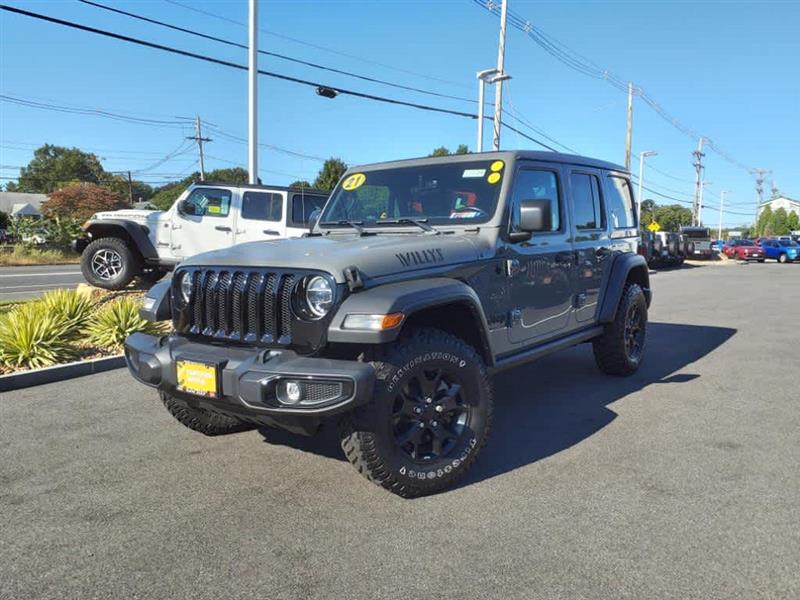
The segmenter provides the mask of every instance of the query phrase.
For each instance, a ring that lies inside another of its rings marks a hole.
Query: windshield
[[[423,220],[434,224],[462,224],[488,221],[495,212],[505,166],[504,162],[483,160],[385,169],[349,174],[337,188],[325,208],[320,220],[321,225],[335,225],[342,221],[354,221],[365,226],[379,224],[383,221],[401,222],[405,219]]]
[[[781,240],[780,239],[779,244],[784,247],[796,247],[797,245],[795,242],[786,240]]]

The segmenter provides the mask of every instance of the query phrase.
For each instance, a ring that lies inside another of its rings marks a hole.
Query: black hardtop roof
[[[252,189],[268,191],[286,191],[307,193],[311,194],[329,196],[330,192],[312,188],[300,187],[291,187],[275,185],[259,184],[250,184],[216,181],[200,181],[191,183],[189,187],[211,187],[218,186]]]
[[[543,162],[563,163],[573,165],[597,168],[627,173],[626,169],[620,165],[606,161],[583,156],[545,151],[521,150],[508,150],[504,151],[474,153],[436,157],[422,157],[361,165],[350,167],[348,171],[370,170],[412,166],[434,163],[463,162],[484,160],[488,161],[500,159],[505,160],[529,160]]]

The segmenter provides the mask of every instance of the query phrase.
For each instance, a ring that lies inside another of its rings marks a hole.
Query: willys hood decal
[[[197,255],[181,263],[188,266],[269,267],[296,269],[315,269],[330,272],[340,283],[345,281],[343,270],[350,266],[357,266],[363,278],[370,279],[410,270],[470,262],[488,257],[488,248],[478,237],[454,234],[382,234],[360,237],[354,235],[335,234],[328,236],[251,242]]]

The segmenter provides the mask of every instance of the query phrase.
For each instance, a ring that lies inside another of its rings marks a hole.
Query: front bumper
[[[237,417],[247,421],[272,425],[278,420],[314,419],[346,411],[367,402],[372,398],[375,376],[373,367],[368,363],[301,356],[292,351],[222,346],[198,343],[179,336],[165,336],[159,337],[136,333],[127,338],[125,344],[125,357],[130,372],[139,381],[199,407]],[[176,366],[178,359],[216,365],[218,391],[216,398],[188,394],[178,389]],[[280,385],[295,381],[304,392],[300,401],[290,404],[282,393]]]

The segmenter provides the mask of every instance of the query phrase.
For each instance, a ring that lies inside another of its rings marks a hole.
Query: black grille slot
[[[192,271],[193,293],[189,306],[182,310],[182,331],[219,339],[231,339],[253,344],[291,345],[294,315],[292,305],[295,284],[304,275],[296,273],[277,271],[218,270],[211,268],[200,268]]]

